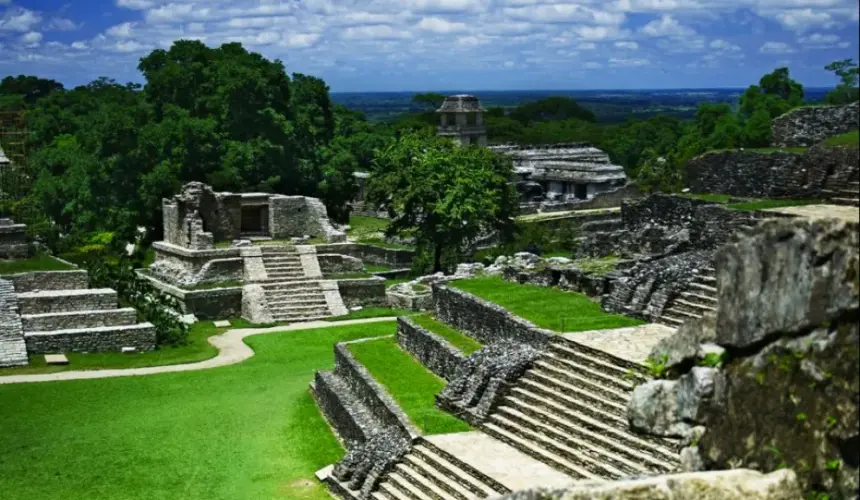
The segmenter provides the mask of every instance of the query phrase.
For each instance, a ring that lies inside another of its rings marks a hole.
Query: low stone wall
[[[345,343],[339,343],[334,347],[335,359],[335,368],[334,373],[346,381],[353,392],[369,410],[383,425],[396,427],[411,439],[417,438],[420,434],[411,422],[408,417],[388,394],[384,387],[379,384],[361,363],[356,360]]]
[[[241,248],[236,247],[205,250],[193,250],[162,242],[155,242],[152,246],[156,254],[156,261],[150,266],[149,271],[152,275],[167,283],[178,286],[192,286],[242,280],[244,276],[244,264],[241,254]]]
[[[17,295],[12,283],[0,278],[0,367],[7,366],[25,365],[29,362],[26,353],[21,343],[23,332],[21,320],[18,311]]]
[[[597,194],[592,198],[587,200],[563,202],[552,202],[524,203],[520,205],[520,214],[527,215],[527,214],[546,213],[575,210],[585,210],[618,207],[625,201],[638,199],[643,197],[641,190],[634,184],[627,184],[627,185]]]
[[[358,272],[364,272],[364,264],[361,259],[347,255],[335,254],[317,254],[317,258],[322,274],[332,274]]]
[[[317,254],[337,254],[346,255],[360,259],[366,264],[372,264],[386,266],[393,268],[406,268],[410,267],[415,256],[415,252],[411,250],[393,249],[358,243],[342,243],[334,244],[316,245]]]
[[[31,248],[26,239],[26,225],[22,224],[15,224],[11,219],[0,219],[0,259],[10,259],[27,258],[31,252]]]
[[[797,108],[773,120],[772,129],[772,143],[779,147],[796,147],[811,146],[829,137],[860,128],[860,103],[855,103],[839,106],[814,106]]]
[[[138,269],[139,275],[149,280],[153,287],[160,291],[176,298],[179,302],[184,314],[194,314],[199,319],[221,319],[242,316],[242,287],[217,288],[206,290],[186,290],[164,282]]]
[[[463,353],[443,338],[419,326],[407,317],[398,317],[397,342],[402,349],[411,354],[433,373],[447,380],[451,380],[455,375],[457,369],[466,358]]]
[[[89,287],[88,273],[84,270],[73,270],[71,271],[44,271],[23,273],[3,276],[1,278],[10,281],[14,284],[17,293],[22,293],[41,290],[63,290],[86,289]]]
[[[580,269],[555,269],[550,266],[542,270],[537,271],[521,270],[513,268],[506,268],[502,275],[505,280],[518,283],[550,287],[558,287],[564,290],[582,293],[591,297],[600,297],[610,292],[613,281],[610,275],[604,275],[593,273],[589,273]]]
[[[468,293],[445,285],[436,284],[432,287],[436,317],[440,320],[486,344],[490,344],[503,339],[540,347],[544,346],[554,334],[550,331],[538,327],[532,323],[512,314],[500,306],[484,300]]]
[[[356,408],[351,408],[350,401],[344,397],[344,381],[330,372],[318,371],[315,375],[312,391],[321,411],[340,438],[349,446],[367,441],[375,429],[365,428],[357,419]]]
[[[138,351],[150,351],[156,348],[156,333],[153,325],[139,324],[141,325],[99,328],[83,331],[76,331],[68,333],[55,333],[49,332],[27,333],[25,337],[28,353],[33,354],[43,354],[73,352],[116,352],[121,351],[123,347],[134,347]]]
[[[706,153],[691,160],[685,165],[687,186],[694,193],[716,193],[742,197],[765,198],[774,197],[774,187],[785,179],[805,176],[805,169],[802,154],[786,152],[728,151]],[[804,193],[797,193],[801,197]]]
[[[388,303],[386,295],[386,280],[383,278],[374,277],[365,279],[341,279],[337,281],[338,288],[342,299],[345,306],[349,308],[359,306],[363,307],[372,306],[386,307]]]

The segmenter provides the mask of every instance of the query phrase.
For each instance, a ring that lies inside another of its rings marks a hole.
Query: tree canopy
[[[366,202],[387,211],[392,219],[387,231],[389,235],[406,234],[414,235],[419,249],[432,253],[434,271],[441,271],[443,251],[462,252],[480,235],[493,231],[510,232],[513,228],[513,216],[518,207],[519,198],[513,185],[509,181],[514,170],[510,159],[493,153],[484,147],[457,147],[450,141],[427,135],[408,134],[391,143],[380,151],[374,162],[374,174],[368,186]]]

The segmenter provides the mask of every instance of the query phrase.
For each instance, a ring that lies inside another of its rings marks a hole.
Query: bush
[[[188,326],[180,320],[179,313],[181,307],[177,300],[158,291],[144,278],[135,273],[133,263],[125,256],[107,260],[104,256],[91,256],[84,265],[89,272],[90,286],[97,287],[111,288],[117,291],[121,301],[136,309],[141,317],[155,326],[158,346],[186,344],[189,330]]]

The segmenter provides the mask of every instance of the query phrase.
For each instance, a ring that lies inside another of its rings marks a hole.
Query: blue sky
[[[175,39],[194,38],[213,46],[239,40],[249,49],[284,61],[287,70],[323,77],[334,91],[378,91],[456,89],[493,90],[520,89],[606,89],[743,87],[756,82],[762,74],[784,64],[806,86],[829,86],[836,82],[822,67],[836,59],[858,57],[858,0],[258,0],[0,0],[0,76],[23,73],[55,78],[70,86],[85,83],[103,75],[122,81],[142,81],[136,68],[139,58],[155,48],[168,48]]]

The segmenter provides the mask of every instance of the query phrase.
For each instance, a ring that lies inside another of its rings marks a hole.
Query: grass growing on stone
[[[824,145],[829,146],[852,146],[857,147],[860,143],[860,131],[854,130],[846,133],[831,137],[824,141]]]
[[[746,202],[729,204],[727,207],[730,209],[742,211],[754,211],[766,209],[786,207],[822,204],[826,204],[826,201],[818,200],[796,200],[784,199],[782,200],[751,200]]]
[[[357,240],[358,243],[360,243],[378,247],[396,250],[415,250],[414,246],[405,245],[393,243],[388,242],[381,238],[375,237],[368,238],[362,238]]]
[[[559,332],[573,332],[627,327],[644,324],[642,321],[624,316],[604,312],[598,303],[591,300],[583,294],[562,291],[556,288],[552,288],[512,283],[496,277],[486,277],[451,282],[454,287],[500,305],[509,311],[543,328]]]
[[[243,281],[224,281],[222,282],[196,285],[192,286],[186,286],[181,288],[184,290],[196,291],[203,290],[209,290],[221,288],[228,288],[243,287]]]
[[[357,272],[355,273],[338,273],[329,275],[325,275],[327,279],[335,280],[342,279],[365,279],[375,277],[372,274],[364,272]]]
[[[734,197],[729,195],[708,193],[685,193],[680,195],[684,197],[715,203],[725,204],[730,202]]]
[[[393,269],[387,266],[369,264],[365,264],[365,268],[368,273],[380,273],[392,271]]]
[[[412,280],[409,278],[397,278],[395,279],[390,279],[386,280],[386,288],[390,288],[396,285],[406,283]]]
[[[467,356],[480,349],[482,346],[479,342],[446,324],[441,322],[426,314],[422,314],[411,317],[411,320],[420,326],[433,333],[442,337]]]
[[[574,262],[575,265],[584,271],[601,275],[604,275],[615,270],[618,262],[622,260],[620,257],[614,256],[606,256],[608,257],[596,258],[589,258],[579,259]]]
[[[379,307],[366,307],[358,311],[352,311],[346,315],[327,318],[326,321],[335,322],[348,320],[374,318],[381,317],[395,317],[413,314],[413,311]]]
[[[360,363],[365,366],[377,381],[384,386],[414,424],[426,434],[439,434],[468,431],[470,427],[466,423],[435,407],[435,395],[445,387],[446,382],[429,371],[407,353],[400,349],[394,339],[389,338],[350,344],[349,349]]]
[[[38,254],[27,259],[8,260],[0,260],[0,275],[12,274],[37,271],[58,271],[73,270],[75,268],[48,255],[42,254]]]
[[[358,215],[350,215],[349,220],[349,228],[348,235],[356,239],[360,239],[366,237],[370,237],[376,233],[383,232],[388,228],[389,220],[381,218]]]
[[[66,500],[146,500],[157,499],[214,500],[330,499],[328,492],[314,478],[315,471],[342,458],[344,452],[320,414],[307,388],[316,370],[333,368],[332,345],[364,337],[394,334],[395,323],[381,323],[292,332],[247,338],[257,356],[237,365],[209,370],[148,376],[0,386],[0,488],[4,499],[59,498]]]

